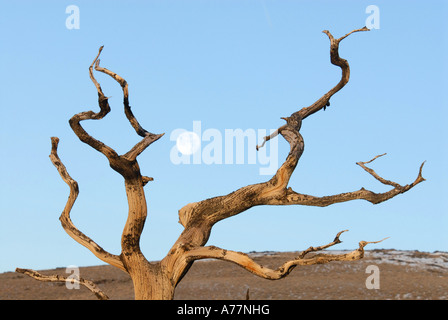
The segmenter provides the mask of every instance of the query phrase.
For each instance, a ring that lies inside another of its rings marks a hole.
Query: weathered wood
[[[45,282],[61,282],[73,284],[79,284],[84,286],[97,296],[97,298],[101,300],[109,300],[109,298],[96,284],[91,281],[82,278],[66,277],[58,275],[54,275],[46,276],[48,275],[43,275],[35,270],[27,269],[16,268],[16,272],[24,274],[29,276],[37,280]]]

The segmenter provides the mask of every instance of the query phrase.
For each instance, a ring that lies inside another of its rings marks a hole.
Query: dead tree
[[[152,178],[142,175],[136,158],[150,145],[161,138],[164,134],[154,134],[143,129],[132,113],[129,103],[128,84],[122,77],[100,65],[99,56],[103,46],[89,68],[90,77],[98,92],[99,112],[88,111],[76,114],[69,121],[71,128],[80,140],[104,155],[108,160],[111,168],[123,177],[128,201],[129,211],[121,239],[121,253],[117,255],[107,252],[94,241],[75,227],[70,218],[70,212],[78,195],[78,184],[68,173],[57,152],[59,138],[51,137],[52,145],[50,157],[62,178],[70,186],[70,195],[60,218],[62,226],[71,237],[91,251],[99,259],[120,269],[129,274],[133,282],[136,299],[172,299],[177,285],[196,260],[212,258],[232,262],[260,277],[273,280],[285,277],[297,266],[327,263],[331,261],[349,261],[361,259],[364,253],[364,248],[369,242],[361,241],[357,250],[344,254],[316,254],[309,257],[309,253],[323,250],[341,242],[339,238],[343,231],[339,232],[333,241],[326,245],[308,248],[292,260],[286,262],[275,270],[260,265],[244,253],[227,250],[212,246],[205,246],[209,238],[213,226],[221,220],[237,215],[255,206],[268,205],[299,205],[324,207],[337,203],[358,199],[364,199],[376,205],[408,190],[425,180],[422,176],[423,163],[414,182],[404,186],[381,177],[373,170],[365,165],[379,157],[366,162],[357,162],[362,168],[383,184],[391,186],[392,190],[382,193],[376,193],[362,188],[356,191],[320,197],[295,192],[288,184],[304,149],[304,142],[300,132],[302,121],[311,115],[328,106],[330,98],[349,82],[350,70],[347,60],[341,58],[338,51],[340,42],[353,33],[370,30],[365,27],[353,31],[336,40],[328,30],[322,31],[329,37],[331,63],[341,68],[342,72],[341,81],[314,103],[284,118],[286,123],[269,136],[265,137],[262,145],[279,134],[290,144],[290,150],[284,162],[271,179],[265,182],[245,186],[229,194],[187,204],[179,210],[179,222],[184,228],[180,236],[163,259],[157,262],[149,262],[140,250],[140,239],[147,215],[147,205],[145,197],[144,187]],[[99,120],[105,117],[110,111],[109,103],[93,73],[93,68],[110,76],[120,84],[123,90],[125,115],[142,140],[126,153],[120,156],[115,150],[94,138],[81,127],[81,120]],[[63,278],[43,277],[31,270],[16,269],[37,279],[47,281],[67,281]],[[107,298],[91,283],[79,281],[101,298]]]

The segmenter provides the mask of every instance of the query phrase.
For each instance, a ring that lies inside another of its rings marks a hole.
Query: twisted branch
[[[331,63],[340,67],[342,71],[342,77],[338,84],[309,107],[305,107],[289,116],[291,117],[281,118],[287,123],[265,138],[263,144],[280,133],[290,145],[290,151],[286,160],[269,181],[240,188],[234,192],[225,196],[217,197],[190,204],[179,210],[179,220],[184,227],[189,223],[193,222],[198,223],[206,221],[208,227],[221,220],[242,212],[254,206],[259,205],[271,204],[274,202],[280,202],[287,194],[287,186],[291,176],[304,150],[304,144],[303,139],[299,132],[304,119],[327,105],[330,97],[340,90],[349,80],[349,66],[348,61],[339,57],[339,43],[350,34],[360,31],[367,31],[370,29],[364,28],[354,30],[339,39],[334,39],[330,32],[324,31],[330,39],[330,51]],[[200,239],[204,240],[209,237],[206,236]]]
[[[98,93],[98,103],[100,108],[100,112],[96,113],[92,111],[88,111],[79,113],[73,116],[69,121],[71,128],[81,141],[87,144],[96,150],[104,154],[109,160],[118,158],[118,154],[113,149],[106,145],[102,142],[94,138],[88,134],[80,124],[81,121],[86,120],[99,120],[105,117],[111,110],[108,102],[108,98],[104,94],[99,83],[96,80],[93,74],[93,65],[98,58],[101,52],[103,47],[101,47],[97,55],[92,63],[89,68],[89,73],[90,77],[96,88]]]
[[[368,28],[364,27],[359,29],[354,30],[339,38],[340,39],[335,39],[331,33],[327,30],[322,31],[328,36],[330,43],[330,59],[332,64],[337,66],[341,68],[342,73],[340,81],[331,89],[309,107],[305,107],[298,111],[294,113],[303,120],[312,114],[330,105],[329,101],[332,96],[339,91],[349,82],[350,74],[350,67],[347,60],[340,58],[339,53],[339,45],[341,41],[353,33],[358,32],[366,31],[370,31]],[[275,137],[285,129],[285,125],[279,128],[270,135],[263,138],[263,141],[261,145],[257,145],[255,149],[259,150],[259,148],[263,147],[265,143]]]
[[[363,241],[359,242],[359,248],[348,253],[342,254],[318,254],[306,259],[305,256],[311,252],[320,251],[335,245],[341,242],[339,238],[341,234],[348,230],[345,230],[338,233],[333,241],[325,245],[317,247],[311,247],[304,251],[296,258],[286,262],[278,268],[274,270],[263,266],[257,263],[245,253],[226,250],[213,246],[199,247],[188,250],[185,254],[187,259],[192,261],[196,260],[212,258],[232,262],[260,277],[271,280],[277,280],[285,277],[297,266],[302,266],[328,263],[332,261],[352,261],[362,259],[364,255],[364,248],[367,244],[374,243],[378,243],[384,240],[369,242]]]
[[[163,134],[154,134],[149,132],[142,128],[130,109],[129,102],[128,86],[126,81],[118,75],[105,68],[99,67],[99,57],[104,47],[105,46],[101,46],[98,53],[89,68],[89,75],[97,90],[98,94],[98,103],[100,108],[100,112],[96,113],[92,111],[82,112],[73,116],[69,121],[71,127],[80,140],[105,155],[109,160],[114,170],[118,166],[128,166],[127,162],[121,160],[133,161],[151,144],[163,136]],[[125,112],[126,116],[135,130],[137,134],[144,138],[139,142],[129,151],[121,157],[115,152],[115,150],[89,135],[80,124],[80,121],[87,120],[98,120],[104,118],[111,110],[108,102],[108,98],[104,95],[100,85],[93,75],[93,65],[95,65],[95,70],[102,72],[109,75],[115,79],[123,88]],[[117,163],[122,162],[121,165]]]
[[[403,186],[395,182],[385,179],[380,176],[372,169],[364,165],[369,163],[386,154],[382,154],[375,157],[367,162],[357,162],[362,168],[383,184],[392,186],[395,188],[383,193],[376,193],[364,188],[353,192],[348,192],[330,196],[318,197],[298,193],[289,188],[287,190],[283,197],[269,200],[269,204],[274,205],[302,205],[323,207],[338,203],[359,199],[365,200],[375,204],[381,203],[407,191],[425,180],[422,175],[423,166],[425,162],[421,164],[417,178],[412,183]]]
[[[133,114],[130,107],[129,102],[129,94],[127,81],[123,78],[117,74],[111,71],[106,68],[99,66],[100,61],[99,56],[104,46],[102,46],[96,60],[95,65],[95,70],[102,72],[110,76],[120,84],[122,88],[123,92],[123,102],[125,110],[125,114],[131,124],[131,126],[135,129],[136,133],[142,137],[146,137],[145,136],[150,133],[144,129],[139,123]]]
[[[64,165],[58,156],[57,149],[59,141],[57,137],[51,137],[52,145],[50,157],[53,164],[57,169],[61,177],[67,184],[70,188],[70,193],[65,207],[59,218],[62,226],[67,233],[69,235],[76,241],[91,251],[97,258],[118,268],[124,271],[126,271],[121,261],[119,256],[111,254],[106,251],[90,238],[76,228],[70,217],[70,213],[79,193],[78,183],[69,175]]]
[[[139,136],[144,138],[138,143],[129,151],[123,156],[125,158],[131,161],[135,160],[137,156],[143,152],[149,145],[162,137],[165,133],[159,134],[154,134],[144,129],[139,123],[131,110],[129,103],[129,95],[128,84],[126,80],[116,73],[111,71],[106,68],[99,66],[100,62],[99,56],[103,48],[101,46],[99,53],[95,62],[95,70],[106,74],[110,76],[119,83],[122,88],[123,94],[123,101],[125,114],[131,125]]]
[[[381,178],[371,169],[365,166],[366,162],[358,162],[359,165],[381,182],[395,187],[388,192],[377,194],[363,188],[359,191],[344,193],[338,195],[319,197],[301,194],[294,191],[288,186],[291,177],[304,150],[304,142],[300,132],[302,121],[312,114],[327,106],[331,97],[345,86],[350,76],[350,69],[347,60],[341,58],[338,51],[340,42],[353,33],[370,30],[364,27],[350,32],[338,39],[334,38],[328,30],[323,31],[330,40],[330,57],[331,63],[341,68],[342,72],[341,81],[309,107],[305,107],[287,117],[282,118],[286,123],[264,139],[262,146],[280,133],[290,145],[290,150],[286,159],[276,173],[269,181],[245,186],[227,195],[215,197],[188,204],[179,210],[179,221],[185,228],[167,256],[162,261],[162,265],[174,270],[172,277],[173,283],[178,283],[194,260],[210,257],[236,262],[240,261],[242,266],[263,276],[274,279],[284,276],[295,265],[311,264],[334,259],[356,259],[361,257],[363,248],[367,243],[361,242],[358,250],[346,255],[340,256],[325,257],[319,256],[304,260],[305,255],[312,251],[320,250],[333,245],[339,241],[339,234],[333,243],[326,246],[315,248],[310,248],[301,254],[296,260],[287,263],[277,271],[268,270],[259,267],[243,254],[214,247],[203,247],[208,240],[213,225],[222,220],[241,213],[255,206],[264,205],[292,205],[327,206],[335,203],[359,199],[364,199],[374,204],[385,201],[399,194],[407,191],[425,179],[421,175],[422,165],[417,179],[411,184],[403,186]],[[194,249],[187,249],[185,244]]]

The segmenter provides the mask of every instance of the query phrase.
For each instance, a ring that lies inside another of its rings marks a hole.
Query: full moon
[[[189,131],[188,131],[179,135],[176,141],[176,145],[178,150],[184,155],[190,155],[194,153],[199,149],[200,145],[200,141],[199,137],[196,133]]]

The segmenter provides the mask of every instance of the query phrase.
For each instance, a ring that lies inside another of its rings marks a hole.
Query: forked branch
[[[99,56],[104,46],[100,47],[98,55],[95,62],[95,70],[102,72],[110,76],[119,83],[122,88],[123,92],[123,102],[125,110],[125,114],[129,121],[130,121],[131,125],[135,130],[137,134],[144,138],[146,136],[150,133],[144,129],[139,123],[133,114],[130,107],[129,102],[129,94],[127,81],[123,78],[117,74],[111,71],[106,68],[99,66],[100,62]]]
[[[333,65],[340,67],[342,72],[341,79],[338,84],[337,84],[313,104],[307,108],[303,108],[297,112],[302,119],[306,119],[310,115],[326,107],[332,96],[339,91],[349,82],[350,74],[350,67],[348,61],[344,59],[339,56],[339,45],[341,41],[350,35],[357,32],[369,31],[368,27],[364,27],[359,29],[356,29],[337,39],[335,39],[331,33],[327,30],[322,31],[328,36],[330,42],[330,60]]]
[[[187,243],[192,249],[186,254],[192,259],[201,259],[211,257],[235,262],[240,261],[247,269],[266,277],[274,279],[284,276],[291,266],[313,263],[320,261],[332,261],[332,259],[351,259],[361,257],[362,249],[366,243],[362,241],[358,250],[346,255],[340,256],[325,257],[319,256],[308,259],[304,259],[305,254],[315,249],[308,249],[298,259],[287,263],[281,268],[275,271],[259,267],[243,254],[214,247],[203,247],[208,240],[213,225],[222,220],[239,214],[255,206],[266,205],[291,205],[326,206],[337,203],[358,199],[364,199],[374,204],[382,202],[407,191],[424,180],[422,176],[422,164],[417,179],[411,184],[403,186],[380,177],[371,169],[365,166],[366,162],[357,163],[379,181],[393,187],[390,191],[383,193],[375,193],[366,189],[330,196],[318,197],[297,193],[288,186],[291,177],[304,150],[304,142],[300,132],[301,126],[304,119],[327,106],[331,97],[345,86],[349,80],[350,74],[350,69],[348,61],[341,58],[338,51],[340,42],[353,33],[370,30],[364,27],[350,32],[336,40],[329,31],[323,31],[330,40],[330,57],[331,63],[341,68],[342,72],[341,81],[309,107],[305,107],[287,117],[282,118],[287,122],[269,136],[265,137],[262,145],[279,134],[290,144],[290,150],[286,159],[272,178],[268,181],[242,187],[231,193],[188,204],[179,210],[179,222],[184,226],[184,230],[172,248],[169,255],[163,259],[162,264],[172,267],[175,271],[171,281],[176,284],[189,266],[188,259],[178,258],[183,255]]]
[[[326,206],[334,203],[358,199],[364,199],[374,203],[380,203],[408,190],[420,182],[424,180],[421,175],[422,166],[418,177],[414,183],[404,186],[390,182],[384,179],[379,179],[380,182],[392,185],[394,189],[385,193],[376,194],[363,188],[358,191],[323,197],[316,197],[297,193],[288,187],[289,180],[304,150],[303,138],[299,132],[304,119],[326,106],[331,96],[343,88],[349,80],[350,72],[349,62],[339,56],[339,44],[344,39],[355,32],[370,31],[365,27],[350,32],[336,40],[328,30],[323,31],[330,40],[330,57],[331,63],[341,68],[342,72],[341,81],[309,107],[305,107],[294,113],[289,117],[283,118],[287,123],[265,138],[263,143],[280,134],[290,143],[290,151],[285,161],[272,178],[268,181],[243,187],[227,195],[212,198],[189,204],[179,210],[179,222],[188,229],[188,225],[202,225],[199,229],[203,229],[203,237],[193,236],[194,233],[187,230],[181,237],[183,242],[193,241],[197,245],[207,240],[210,229],[216,222],[240,213],[254,206],[261,205],[289,205],[298,204],[303,205]],[[358,162],[364,169],[378,179],[378,175],[372,170],[366,167],[364,162]]]
[[[133,113],[129,104],[129,95],[128,84],[126,80],[119,75],[103,67],[100,67],[100,61],[99,56],[103,48],[101,47],[98,55],[95,62],[95,70],[106,74],[110,76],[119,83],[122,88],[123,94],[123,98],[124,110],[125,114],[131,125],[139,136],[144,138],[138,143],[128,152],[123,156],[127,159],[131,161],[136,159],[137,156],[146,149],[149,145],[163,136],[165,134],[154,134],[144,129],[137,120]]]
[[[133,114],[129,105],[129,96],[127,83],[123,78],[107,69],[99,66],[99,58],[104,46],[101,46],[98,53],[89,68],[89,75],[97,90],[98,94],[98,103],[100,108],[100,112],[96,113],[92,111],[82,112],[75,115],[69,121],[71,127],[80,140],[102,153],[108,158],[111,163],[114,162],[113,168],[116,168],[119,159],[130,161],[134,161],[137,157],[142,152],[152,143],[159,139],[164,134],[154,134],[149,132],[142,128]],[[126,116],[135,130],[137,134],[144,138],[139,142],[129,151],[121,157],[113,149],[102,142],[94,138],[86,132],[80,124],[80,121],[87,120],[98,120],[103,118],[111,111],[108,101],[108,97],[105,96],[100,85],[94,76],[93,71],[93,67],[95,64],[95,70],[102,72],[112,77],[121,85],[123,89],[125,112]]]
[[[286,262],[278,268],[274,270],[263,266],[255,262],[251,257],[244,253],[227,250],[222,249],[214,246],[200,247],[189,250],[186,252],[187,259],[194,260],[213,258],[235,263],[243,268],[260,277],[271,280],[277,280],[286,276],[297,266],[302,266],[328,263],[332,261],[352,261],[362,259],[364,255],[364,248],[367,244],[374,243],[378,243],[384,240],[369,242],[363,241],[359,242],[359,248],[348,253],[342,254],[317,254],[309,258],[304,258],[309,253],[323,250],[333,246],[341,242],[339,238],[341,234],[348,230],[345,230],[338,233],[333,241],[325,245],[317,247],[311,247],[304,251],[298,256],[291,260]]]
[[[106,145],[102,142],[94,138],[86,132],[80,124],[81,121],[86,120],[99,120],[105,117],[111,110],[108,102],[108,98],[104,94],[99,83],[96,80],[93,74],[93,65],[98,58],[100,54],[103,47],[101,47],[98,54],[92,63],[89,68],[89,73],[90,77],[96,88],[98,93],[98,103],[100,108],[100,112],[96,113],[92,111],[88,111],[79,113],[73,116],[69,121],[71,128],[81,141],[87,144],[96,150],[104,154],[109,160],[118,158],[118,154],[110,147]]]
[[[359,199],[365,200],[375,204],[381,203],[409,190],[418,184],[425,180],[422,175],[423,166],[425,162],[421,163],[417,177],[412,183],[403,186],[395,182],[385,179],[380,176],[372,169],[366,166],[365,164],[369,163],[386,154],[382,154],[375,157],[369,161],[365,162],[357,162],[362,168],[383,184],[393,186],[393,189],[383,193],[376,193],[364,188],[353,192],[342,193],[336,195],[319,197],[298,193],[289,188],[284,196],[276,199],[271,199],[268,204],[277,205],[302,205],[323,207],[334,204]]]
[[[406,188],[394,182],[393,181],[387,180],[381,177],[373,170],[364,165],[372,162],[378,158],[387,154],[385,152],[384,154],[378,155],[369,161],[365,162],[357,162],[357,165],[361,166],[362,168],[383,184],[392,186],[396,189],[402,189]],[[422,176],[422,169],[425,162],[425,161],[421,164],[418,175],[416,179],[410,186],[408,190],[417,184],[425,180]]]

